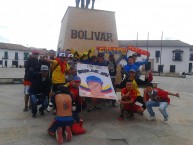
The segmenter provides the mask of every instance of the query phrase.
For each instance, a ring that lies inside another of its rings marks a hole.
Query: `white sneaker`
[[[149,120],[152,121],[156,120],[156,117],[155,116],[151,116],[150,115]]]

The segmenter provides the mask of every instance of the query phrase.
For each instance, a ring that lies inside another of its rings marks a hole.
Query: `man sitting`
[[[35,118],[36,118],[37,110],[37,105],[43,104],[42,105],[42,106],[39,110],[41,115],[44,115],[44,109],[46,109],[48,103],[48,99],[47,98],[49,94],[51,85],[51,81],[48,75],[48,66],[44,65],[42,65],[41,68],[41,72],[37,73],[30,74],[32,75],[32,84],[29,90],[31,104],[32,106],[32,117]]]
[[[120,105],[121,113],[119,119],[119,120],[123,120],[124,118],[124,111],[128,111],[128,113],[130,113],[133,118],[133,113],[143,113],[144,109],[140,106],[135,104],[137,97],[137,93],[134,88],[131,80],[127,80],[126,85],[126,87],[121,90],[121,95],[122,97],[120,101]]]
[[[56,107],[56,116],[54,120],[48,129],[48,134],[55,136],[58,144],[62,144],[64,142],[63,135],[63,130],[64,132],[66,137],[66,141],[70,141],[72,137],[72,134],[70,126],[74,123],[74,120],[72,116],[72,99],[70,95],[69,96],[69,91],[67,87],[61,86],[63,87],[59,87],[59,91],[62,93],[57,94],[54,98],[55,103]]]

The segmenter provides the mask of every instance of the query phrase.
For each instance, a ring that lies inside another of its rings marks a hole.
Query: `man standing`
[[[90,0],[86,0],[86,7],[84,8],[88,8],[90,3]],[[95,0],[92,0],[92,5],[91,9],[94,9],[94,6]]]
[[[51,85],[51,81],[48,75],[48,66],[44,65],[41,66],[41,71],[40,73],[36,73],[32,74],[32,84],[29,90],[30,97],[32,108],[32,117],[35,118],[36,118],[37,110],[37,105],[42,105],[39,109],[41,115],[44,115],[44,110],[47,106],[48,102],[47,96],[48,97],[50,91]]]
[[[134,61],[134,65],[136,65],[138,67],[137,72],[137,73],[136,77],[139,78],[140,78],[140,72],[139,68],[140,66],[148,63],[150,55],[150,53],[148,54],[146,59],[143,61],[136,61],[137,59],[137,55],[138,57],[137,53],[133,53],[132,56]]]
[[[168,95],[172,95],[178,97],[180,97],[178,93],[174,94],[175,93],[168,92],[164,90],[162,90],[158,88],[153,88],[153,84],[152,83],[148,83],[146,89],[144,89],[144,102],[146,103],[147,111],[149,112],[150,116],[150,120],[154,120],[156,119],[155,117],[155,113],[152,108],[153,107],[159,107],[159,111],[160,111],[164,118],[164,121],[167,121],[169,116],[168,115],[167,111],[166,110],[166,109],[168,106],[170,102],[170,97],[169,99]],[[152,100],[149,100],[150,99]]]
[[[76,0],[76,7],[80,7],[79,6],[80,1],[81,1],[81,8],[84,8],[84,0],[80,0]]]
[[[40,62],[38,60],[39,52],[37,50],[33,50],[35,51],[32,51],[32,54],[25,63],[24,67],[25,67],[24,83],[24,96],[25,94],[24,98],[25,106],[23,110],[24,112],[28,111],[29,95],[29,89],[31,85],[32,79],[31,77],[33,73],[41,71],[40,70]]]
[[[128,64],[124,66],[124,72],[127,76],[129,72],[131,69],[132,69],[136,71],[138,70],[138,65],[137,67],[134,63],[134,60],[132,56],[129,56],[128,58],[128,62],[127,60]]]
[[[66,59],[66,54],[64,53],[59,53],[59,57],[54,60],[49,59],[45,59],[45,61],[52,63],[51,64],[52,71],[51,69],[52,74],[52,78],[53,92],[56,92],[58,87],[58,86],[63,85],[64,85],[66,80],[65,75],[65,74],[69,72],[70,68],[70,67],[67,62]]]

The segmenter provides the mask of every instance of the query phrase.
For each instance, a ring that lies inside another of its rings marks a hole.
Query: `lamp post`
[[[161,41],[161,45],[160,58],[160,69],[162,69],[163,71],[162,64],[161,66],[162,63],[161,62],[162,58],[161,60],[162,54],[162,44],[163,36],[163,32],[162,30]],[[159,72],[159,77],[160,75],[160,70]]]

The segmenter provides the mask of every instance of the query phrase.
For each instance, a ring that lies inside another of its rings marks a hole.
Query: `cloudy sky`
[[[163,40],[180,40],[187,43],[193,45],[193,7],[193,0],[95,0],[95,9],[114,11],[116,12],[116,18],[118,38],[120,40],[136,40],[138,35],[138,40],[147,40],[148,33],[149,31],[149,40],[160,40],[163,31]],[[0,42],[12,43],[19,44],[30,47],[34,47],[52,49],[56,50],[59,34],[61,21],[63,17],[68,6],[75,6],[75,0],[0,0]]]

